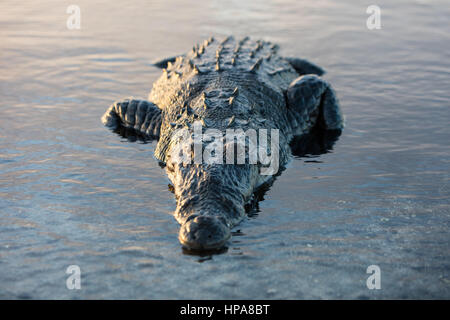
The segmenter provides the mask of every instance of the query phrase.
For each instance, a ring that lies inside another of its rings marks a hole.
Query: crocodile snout
[[[219,249],[223,247],[228,239],[230,238],[231,234],[230,230],[223,220],[215,216],[207,216],[200,215],[198,216],[192,216],[187,219],[185,223],[181,226],[179,234],[179,240],[184,247],[193,250],[206,250]]]

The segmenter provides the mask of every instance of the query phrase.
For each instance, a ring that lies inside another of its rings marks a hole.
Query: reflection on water
[[[449,203],[449,82],[450,66],[448,17],[450,10],[445,1],[381,1],[382,30],[366,29],[366,7],[372,3],[345,1],[275,1],[232,2],[134,1],[97,2],[77,1],[81,9],[81,30],[66,29],[66,4],[58,1],[27,1],[21,7],[11,0],[0,3],[0,95],[0,298],[343,298],[449,298]],[[247,35],[279,43],[283,55],[307,57],[329,72],[325,75],[337,91],[348,125],[331,150],[326,140],[312,141],[316,149],[302,147],[309,142],[303,139],[287,169],[279,176],[247,219],[235,228],[227,252],[201,257],[184,253],[177,240],[178,225],[171,215],[176,204],[167,188],[168,180],[152,155],[156,143],[113,134],[101,126],[100,117],[112,101],[129,96],[145,97],[161,72],[149,63],[157,58],[182,53],[212,34],[219,38],[228,34]],[[382,291],[366,289],[366,268],[375,263],[382,270]],[[73,263],[81,267],[82,290],[67,290],[65,269]]]

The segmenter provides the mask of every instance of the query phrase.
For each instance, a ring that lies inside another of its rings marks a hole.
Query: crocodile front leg
[[[318,76],[309,74],[295,79],[290,85],[287,91],[288,108],[293,129],[296,135],[301,135],[310,132],[315,126],[325,130],[341,130],[344,126],[343,118],[336,95],[330,84]]]
[[[108,109],[102,117],[102,123],[110,128],[115,129],[121,126],[126,128],[133,129],[141,134],[157,139],[159,138],[161,123],[161,109],[151,102],[145,100],[129,99],[125,99],[127,100],[114,102]]]

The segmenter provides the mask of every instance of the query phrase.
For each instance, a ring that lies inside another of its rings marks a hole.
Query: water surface
[[[25,1],[20,4],[7,0],[0,5],[0,298],[138,299],[191,298],[205,299],[414,298],[450,298],[449,169],[450,8],[446,1],[380,1],[382,29],[369,31],[366,26],[368,1],[181,1],[75,1],[81,10],[81,30],[67,29],[67,3],[58,1]],[[152,156],[156,143],[133,143],[105,129],[99,119],[111,102],[128,96],[145,97],[161,72],[150,64],[157,58],[183,53],[210,35],[220,38],[230,34],[264,39],[280,44],[282,54],[310,59],[328,71],[325,77],[337,91],[348,125],[330,153],[294,159],[265,195],[256,215],[251,215],[237,227],[226,253],[202,257],[184,254],[177,240],[178,224],[172,216],[176,201],[168,189],[168,178]],[[82,290],[67,290],[65,268],[74,264],[81,267]],[[367,266],[378,265],[382,273],[382,290],[367,290]]]

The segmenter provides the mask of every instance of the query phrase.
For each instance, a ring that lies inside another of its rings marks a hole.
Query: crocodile
[[[267,129],[278,133],[278,145],[267,152],[278,155],[279,166],[284,169],[292,155],[292,143],[299,143],[297,138],[307,136],[314,132],[341,132],[344,126],[343,116],[335,92],[329,83],[321,77],[324,73],[323,69],[305,59],[285,57],[278,53],[279,46],[268,41],[229,36],[219,41],[212,37],[196,45],[187,53],[158,61],[153,65],[162,69],[162,74],[154,84],[147,100],[131,98],[114,102],[102,117],[103,124],[112,129],[125,128],[149,139],[158,140],[154,156],[166,170],[176,201],[175,219],[180,223],[179,240],[183,248],[190,250],[214,250],[224,248],[231,237],[231,231],[246,215],[246,206],[254,200],[255,194],[260,187],[272,182],[279,173],[261,174],[267,163],[261,161],[251,162],[246,155],[244,162],[231,164],[182,162],[173,154],[182,142],[175,138],[180,130],[193,133],[197,124],[201,124],[200,134],[211,128],[224,132],[230,129],[245,131]],[[202,149],[211,142],[206,139],[202,144]]]

